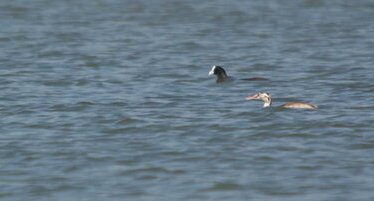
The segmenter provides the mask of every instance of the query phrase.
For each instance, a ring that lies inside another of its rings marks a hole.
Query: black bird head
[[[225,77],[227,76],[226,71],[222,68],[224,67],[214,65],[209,73],[209,75],[213,75],[213,74],[217,76],[225,76]]]

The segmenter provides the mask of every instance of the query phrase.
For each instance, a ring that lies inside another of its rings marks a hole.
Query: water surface
[[[373,51],[374,47],[374,4],[371,0],[341,1],[336,0],[268,1],[216,1],[212,2],[163,0],[158,1],[106,0],[53,1],[41,0],[29,1],[0,1],[0,165],[0,200],[259,200],[374,200],[374,115]],[[283,110],[276,107],[288,101],[307,101],[321,106],[317,111]],[[244,98],[259,91],[268,91],[274,98],[273,108],[263,110],[261,102],[247,102]],[[217,83],[208,73],[212,65],[223,65],[231,76],[238,79],[227,83]],[[238,78],[267,77],[272,81],[248,82]]]

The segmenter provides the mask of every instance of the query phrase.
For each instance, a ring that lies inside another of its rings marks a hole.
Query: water
[[[0,200],[259,200],[374,200],[374,194],[374,102],[374,56],[374,3],[370,0],[344,1],[339,0],[263,1],[185,1],[163,0],[158,1],[106,0],[54,1],[44,0],[26,1],[0,1],[0,132]],[[223,65],[231,76],[238,78],[262,76],[272,81],[250,82],[237,80],[218,84],[208,75],[211,65]],[[283,110],[275,107],[294,100],[313,102],[321,107],[315,111]],[[261,103],[245,101],[244,97],[264,90],[272,94],[275,108],[263,109]]]

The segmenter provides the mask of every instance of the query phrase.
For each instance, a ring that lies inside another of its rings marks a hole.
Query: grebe
[[[215,65],[214,65],[210,71],[208,75],[216,75],[217,79],[216,81],[219,82],[223,82],[230,79],[230,78],[227,74],[223,67]],[[240,80],[244,80],[251,81],[262,80],[268,80],[268,79],[260,77],[254,77],[252,78],[245,78]]]
[[[270,107],[272,103],[272,99],[270,94],[265,92],[260,92],[256,94],[255,95],[246,97],[246,100],[262,100],[264,103],[263,107],[266,108],[266,107]],[[319,107],[316,105],[307,103],[299,102],[289,102],[287,103],[280,106],[280,107],[284,108],[301,109],[316,109]]]

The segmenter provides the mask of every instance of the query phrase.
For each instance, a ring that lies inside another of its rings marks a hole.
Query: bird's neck
[[[271,106],[272,102],[272,100],[270,99],[265,101],[264,100],[264,104],[263,107],[266,108]]]
[[[224,81],[228,79],[228,76],[224,73],[217,75],[217,81],[220,82]]]

